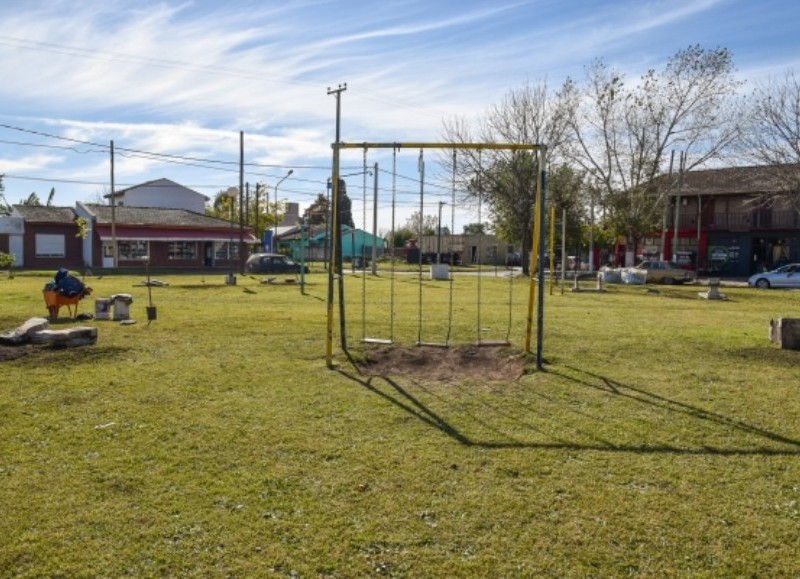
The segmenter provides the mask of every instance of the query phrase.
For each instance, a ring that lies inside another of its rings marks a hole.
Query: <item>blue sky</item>
[[[165,176],[209,195],[238,183],[239,131],[244,131],[248,183],[264,182],[271,187],[292,168],[295,173],[280,185],[279,197],[305,205],[325,189],[335,128],[335,101],[326,89],[348,83],[342,98],[342,140],[353,142],[441,141],[442,119],[454,116],[475,119],[527,81],[545,81],[555,89],[567,76],[582,79],[583,67],[599,56],[625,73],[630,81],[692,44],[728,48],[747,89],[792,68],[800,71],[800,4],[794,0],[584,0],[427,0],[364,2],[325,0],[270,1],[260,0],[134,2],[114,0],[11,0],[0,3],[0,174],[5,174],[6,198],[14,204],[35,191],[44,200],[54,186],[56,205],[73,205],[75,201],[96,201],[111,187],[108,145],[112,139],[119,154],[114,158],[117,188]],[[389,151],[372,151],[367,163],[381,162],[381,188],[389,187]],[[357,171],[362,159],[359,151],[343,158],[344,171]],[[416,153],[401,161],[409,179],[416,176]],[[171,155],[170,161],[130,151]],[[406,210],[419,209],[413,198],[407,197]]]

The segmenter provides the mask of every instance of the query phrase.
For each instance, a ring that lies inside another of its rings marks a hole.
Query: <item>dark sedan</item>
[[[250,256],[246,263],[246,271],[249,273],[274,274],[299,274],[301,271],[301,265],[282,254],[266,253],[258,253]],[[304,273],[309,273],[309,268],[304,265]]]

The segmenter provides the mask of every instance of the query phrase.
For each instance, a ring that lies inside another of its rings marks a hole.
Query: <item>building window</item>
[[[675,261],[680,265],[686,267],[695,267],[696,263],[698,244],[697,239],[693,237],[679,237],[673,249],[675,256]]]
[[[35,251],[36,257],[65,257],[65,238],[63,234],[36,234],[35,239]]]
[[[168,258],[171,260],[194,260],[197,256],[197,246],[196,242],[178,241],[170,242],[168,248]]]
[[[141,260],[148,256],[149,252],[149,242],[144,240],[136,240],[132,241],[118,241],[117,244],[118,259],[125,260]],[[105,257],[113,257],[113,248],[111,254]]]
[[[238,242],[231,243],[227,242],[215,242],[214,244],[215,260],[219,260],[238,259],[239,255],[239,246]]]
[[[642,240],[640,249],[641,251],[641,258],[644,260],[658,260],[661,253],[661,238],[653,238],[647,237]]]

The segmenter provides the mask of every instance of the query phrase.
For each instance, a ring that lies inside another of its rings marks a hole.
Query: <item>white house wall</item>
[[[25,228],[24,221],[21,217],[12,215],[8,217],[0,218],[0,234],[7,234],[9,237],[9,253],[15,256],[14,267],[22,267],[24,264],[24,257],[23,253],[24,249],[23,239]]]
[[[86,209],[86,207],[81,203],[79,201],[76,205],[75,209],[77,216],[82,218],[86,221],[87,235],[83,238],[82,249],[82,255],[84,263],[89,267],[94,267],[93,258],[93,237],[94,215]]]
[[[20,267],[24,266],[24,252],[23,235],[9,235],[9,252],[15,256],[14,267]]]
[[[121,202],[124,206],[182,209],[204,214],[206,197],[202,194],[177,184],[171,181],[164,179],[132,188],[125,191]]]

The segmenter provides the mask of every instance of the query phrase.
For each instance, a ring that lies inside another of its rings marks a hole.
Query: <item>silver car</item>
[[[800,264],[795,263],[782,266],[772,271],[755,274],[749,277],[747,286],[761,288],[800,288]]]
[[[643,280],[648,283],[676,284],[689,283],[695,281],[695,275],[693,271],[684,269],[676,263],[671,261],[656,261],[644,261],[635,267],[629,268],[626,271],[635,277]]]

